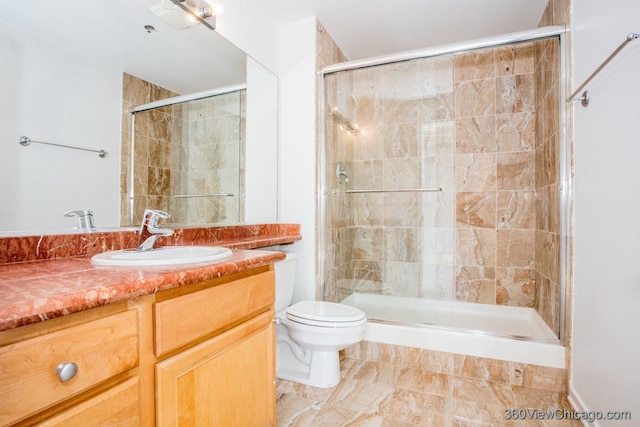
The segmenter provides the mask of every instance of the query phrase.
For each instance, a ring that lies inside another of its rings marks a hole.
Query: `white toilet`
[[[278,323],[276,335],[276,377],[317,387],[326,388],[336,386],[340,381],[340,373],[339,350],[362,341],[367,320],[365,313],[356,308],[342,304],[320,301],[302,301],[290,306],[293,294],[296,261],[297,255],[287,252],[287,258],[275,264],[276,282],[276,301],[275,306]]]

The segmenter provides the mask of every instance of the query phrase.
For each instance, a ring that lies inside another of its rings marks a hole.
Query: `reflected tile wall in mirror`
[[[242,195],[244,191],[245,90],[136,113],[135,121],[134,194],[134,206],[133,225],[139,224],[144,208],[162,209],[172,214],[171,224],[227,224],[240,222],[244,216],[244,203]],[[170,97],[175,95],[133,76],[125,75],[123,125],[122,223],[129,226],[128,180],[131,115],[127,112],[134,106]],[[174,197],[186,195],[191,197]]]

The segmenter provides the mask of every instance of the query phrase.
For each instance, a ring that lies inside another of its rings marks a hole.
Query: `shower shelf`
[[[397,192],[441,192],[443,188],[439,187],[434,187],[432,188],[426,188],[404,189],[383,189],[361,190],[346,190],[345,193],[351,193],[349,194],[358,193],[374,193]]]

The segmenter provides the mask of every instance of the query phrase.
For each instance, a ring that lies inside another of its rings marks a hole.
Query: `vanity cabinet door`
[[[244,427],[261,426],[275,426],[275,327],[273,323],[274,311],[270,310],[238,326],[156,364],[156,400],[157,426],[240,426]]]

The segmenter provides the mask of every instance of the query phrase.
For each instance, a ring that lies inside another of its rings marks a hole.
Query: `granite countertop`
[[[126,247],[111,247],[104,250],[104,240],[95,249],[82,249],[86,254],[61,257],[58,250],[49,252],[54,257],[34,257],[26,253],[21,259],[14,251],[11,262],[0,262],[0,331],[6,330],[137,297],[267,265],[286,258],[282,252],[253,249],[267,246],[293,242],[300,239],[299,227],[293,226],[284,229],[262,228],[259,233],[253,228],[249,229],[251,236],[226,227],[228,240],[204,241],[196,239],[179,242],[185,245],[192,244],[206,244],[234,248],[229,258],[212,263],[177,266],[137,267],[109,267],[92,265],[90,259],[93,254]],[[121,242],[124,238],[117,235],[114,241]],[[2,250],[2,239],[0,239],[0,253]]]

